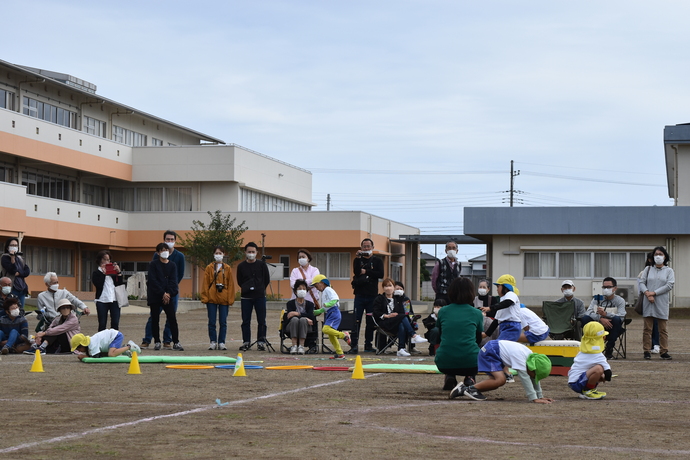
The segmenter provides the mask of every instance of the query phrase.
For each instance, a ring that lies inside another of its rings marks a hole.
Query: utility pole
[[[520,170],[514,171],[514,162],[515,161],[511,160],[510,183],[510,207],[513,207],[514,201],[514,177],[518,176],[520,174]]]
[[[330,205],[331,201],[330,194],[327,194],[327,211],[330,211]]]

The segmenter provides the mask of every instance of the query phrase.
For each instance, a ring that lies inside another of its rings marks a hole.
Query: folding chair
[[[338,328],[339,331],[346,331],[350,332],[354,331],[356,326],[355,315],[355,311],[341,311],[341,322]],[[321,332],[321,352],[332,354],[336,351],[331,349],[327,344],[331,345],[327,335]]]
[[[618,338],[617,343],[614,345],[612,350],[614,359],[627,359],[627,326],[632,322],[632,318],[625,318],[623,321],[621,334]]]
[[[373,315],[372,316],[376,329],[375,332],[376,356],[385,353],[391,346],[397,346],[398,349],[403,348],[410,351],[411,337],[408,337],[407,343],[402,346],[399,343],[397,332],[390,332],[382,328],[378,323]],[[409,321],[409,318],[405,317],[402,321]]]
[[[317,344],[318,338],[318,321],[315,321],[307,332],[304,346],[306,350],[304,354],[317,354],[319,349]],[[288,331],[283,329],[283,320],[286,313],[285,309],[283,309],[280,314],[279,329],[280,345],[279,347],[281,352],[289,355],[292,342]]]
[[[548,325],[550,330],[549,334],[552,339],[557,340],[567,339],[580,340],[581,336],[581,327],[579,322],[574,316],[574,303],[570,301],[563,302],[545,301],[542,304],[542,310],[546,324]]]

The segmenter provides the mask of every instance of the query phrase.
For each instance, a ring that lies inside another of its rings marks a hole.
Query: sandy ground
[[[350,373],[307,370],[247,370],[248,377],[233,377],[231,370],[170,370],[162,364],[141,364],[142,375],[127,375],[128,365],[79,363],[74,356],[43,356],[44,373],[29,373],[33,358],[26,355],[4,355],[0,364],[3,386],[1,405],[6,427],[0,438],[0,457],[41,459],[68,458],[327,458],[545,458],[581,457],[637,458],[690,457],[690,442],[687,437],[690,415],[687,368],[690,360],[690,346],[687,341],[690,319],[669,321],[671,361],[641,359],[641,317],[634,317],[628,333],[628,359],[612,361],[615,378],[601,388],[609,395],[602,401],[582,401],[568,388],[565,377],[550,377],[543,381],[544,394],[557,400],[552,406],[528,403],[518,382],[487,393],[488,401],[447,400],[448,392],[441,390],[443,376],[423,374],[367,374],[367,380],[352,380]],[[187,356],[218,354],[236,356],[241,340],[238,308],[230,310],[228,352],[206,350],[208,344],[205,309],[180,314],[181,339]],[[279,353],[248,351],[244,360],[265,365],[307,364],[316,366],[345,365],[328,359],[328,355],[310,355],[296,358]],[[140,342],[146,316],[129,314],[122,317],[121,328],[127,338]],[[380,362],[433,363],[423,346],[424,354],[407,358],[385,355]],[[277,312],[269,312],[269,337],[278,351]],[[97,330],[95,317],[82,318],[82,331],[91,334]],[[380,358],[366,354],[365,364]],[[216,399],[229,404],[218,407]]]

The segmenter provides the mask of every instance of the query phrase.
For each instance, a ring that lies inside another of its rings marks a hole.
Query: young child
[[[436,299],[433,304],[433,309],[431,314],[426,318],[422,320],[423,323],[427,331],[424,335],[429,341],[429,355],[434,357],[440,343],[439,336],[440,335],[439,330],[436,324],[438,317],[438,313],[442,307],[443,307],[448,303],[443,299]]]
[[[81,333],[74,335],[71,340],[71,351],[77,353],[79,361],[86,357],[99,358],[103,356],[111,357],[115,357],[125,353],[129,355],[133,352],[141,353],[140,347],[130,340],[127,345],[123,346],[124,336],[120,331],[113,329],[105,329],[91,336],[87,336]]]
[[[338,339],[343,339],[349,346],[351,343],[350,334],[347,332],[342,332],[337,330],[340,325],[341,319],[341,314],[339,308],[339,299],[337,294],[334,289],[330,287],[330,283],[326,276],[322,275],[318,275],[313,278],[310,286],[315,287],[320,293],[320,303],[323,307],[314,311],[314,315],[318,316],[325,311],[324,325],[321,331],[328,336],[331,343],[335,349],[335,355],[330,359],[346,359]]]
[[[612,374],[610,366],[603,353],[605,347],[604,338],[608,333],[602,324],[592,320],[583,327],[583,337],[580,343],[580,351],[574,359],[573,364],[568,374],[568,383],[570,388],[577,393],[579,393],[579,397],[583,399],[596,400],[604,398],[606,393],[598,391],[597,387],[600,382],[610,381]]]
[[[533,345],[538,342],[545,340],[549,337],[549,327],[538,315],[528,308],[521,305],[520,312],[522,332],[519,339],[519,342],[525,342]]]
[[[490,307],[482,307],[481,310],[491,317],[495,318],[494,324],[486,330],[486,335],[490,336],[495,328],[495,324],[498,324],[499,333],[498,340],[508,340],[517,342],[522,332],[520,313],[520,308],[519,291],[516,286],[516,281],[512,275],[506,274],[499,277],[496,283],[494,283],[497,287],[497,293],[501,296],[499,303]]]
[[[546,355],[534,353],[524,345],[512,341],[502,340],[492,340],[480,349],[478,357],[478,372],[486,372],[490,378],[470,386],[459,384],[451,391],[449,398],[453,399],[463,395],[475,400],[483,400],[487,398],[480,392],[494,390],[506,384],[506,377],[503,369],[506,365],[516,370],[529,400],[536,403],[549,404],[555,401],[550,398],[544,398],[539,381],[548,376],[551,370],[551,361]]]

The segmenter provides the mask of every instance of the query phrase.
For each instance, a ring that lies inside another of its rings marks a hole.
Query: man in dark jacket
[[[240,351],[245,351],[249,349],[251,344],[251,322],[252,310],[255,310],[258,324],[257,328],[258,350],[263,352],[266,348],[265,342],[267,329],[266,322],[266,288],[270,283],[270,275],[266,263],[262,260],[257,258],[258,246],[250,241],[245,247],[246,260],[240,263],[237,268],[237,281],[241,291],[241,306],[242,322],[241,326],[243,341]]]
[[[383,260],[373,256],[374,243],[371,239],[366,238],[361,242],[360,249],[353,263],[353,269],[354,275],[352,283],[354,290],[354,304],[356,325],[355,330],[351,336],[351,349],[346,353],[351,354],[358,354],[358,342],[362,316],[366,311],[365,345],[364,352],[371,352],[375,351],[372,344],[375,327],[371,316],[373,312],[373,303],[379,291],[378,286],[379,279],[383,278],[384,274]]]

